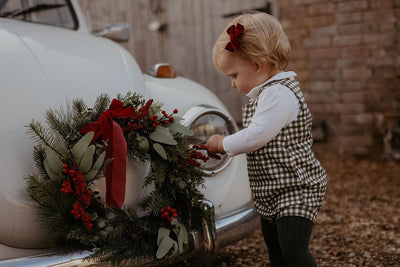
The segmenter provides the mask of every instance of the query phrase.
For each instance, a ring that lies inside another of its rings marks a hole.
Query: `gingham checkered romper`
[[[289,88],[295,95],[298,99],[300,104],[300,112],[296,119],[288,125],[281,129],[277,136],[263,147],[253,152],[247,153],[248,168],[250,184],[254,199],[256,209],[261,216],[269,221],[274,222],[284,216],[299,216],[304,217],[314,222],[317,214],[320,208],[326,192],[327,174],[315,157],[311,149],[312,141],[311,129],[312,123],[312,118],[309,109],[301,92],[297,81],[293,77],[280,80],[274,81],[265,85],[261,90],[268,90],[269,86],[279,83]],[[243,107],[243,126],[247,128],[257,107],[258,97],[251,99],[249,103]]]

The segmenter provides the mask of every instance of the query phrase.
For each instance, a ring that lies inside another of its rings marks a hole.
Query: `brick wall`
[[[289,69],[293,69],[297,72],[304,93],[314,117],[317,127],[322,122],[327,124],[326,136],[329,144],[341,150],[364,155],[374,152],[376,147],[381,147],[384,128],[384,119],[386,115],[400,114],[400,0],[279,0],[279,18],[291,42],[292,47],[291,62]]]

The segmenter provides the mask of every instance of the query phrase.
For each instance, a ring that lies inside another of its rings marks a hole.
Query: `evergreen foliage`
[[[155,259],[157,248],[157,234],[160,227],[172,229],[171,218],[165,218],[162,211],[166,207],[172,207],[178,218],[173,218],[173,224],[185,227],[185,232],[196,228],[203,214],[199,205],[203,197],[198,189],[203,183],[204,173],[198,165],[194,164],[190,153],[191,149],[184,136],[191,131],[173,125],[179,122],[179,118],[174,122],[172,115],[161,110],[161,104],[145,100],[137,94],[129,93],[125,95],[118,95],[118,99],[123,102],[123,108],[134,108],[135,114],[127,118],[113,118],[123,130],[128,147],[128,160],[151,161],[151,171],[144,181],[143,187],[149,187],[155,189],[141,201],[140,205],[145,215],[138,216],[134,210],[128,207],[121,209],[106,206],[99,193],[91,190],[91,185],[98,177],[87,179],[82,192],[89,192],[89,200],[79,202],[76,195],[78,191],[77,184],[72,183],[72,177],[78,177],[81,172],[83,176],[89,175],[79,171],[81,153],[91,155],[90,162],[94,165],[107,146],[101,136],[91,144],[80,145],[85,137],[80,131],[81,127],[90,122],[96,121],[106,112],[110,102],[109,96],[105,94],[98,96],[93,108],[88,108],[82,99],[76,99],[64,110],[48,110],[45,116],[48,128],[33,120],[28,126],[28,133],[37,145],[34,149],[33,158],[38,171],[26,177],[28,194],[40,207],[40,218],[45,226],[52,232],[57,243],[66,249],[94,249],[90,258],[115,264],[122,263],[135,263],[145,258]],[[102,169],[113,159],[106,159],[95,172],[101,174]],[[78,217],[73,208],[78,203],[83,208]],[[150,136],[160,127],[164,128],[156,139]],[[176,141],[176,145],[171,145],[171,138]],[[91,219],[88,221],[83,220],[86,215]],[[85,152],[93,148],[95,153]],[[56,152],[51,154],[49,150]]]

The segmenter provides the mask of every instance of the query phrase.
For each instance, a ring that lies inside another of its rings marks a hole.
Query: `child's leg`
[[[268,250],[269,258],[271,265],[271,267],[283,267],[287,266],[287,265],[284,260],[281,250],[278,237],[277,225],[269,222],[261,217],[261,227],[265,243],[266,243]]]
[[[309,242],[313,226],[313,222],[303,217],[295,216],[289,216],[287,217],[283,217],[278,220],[276,225],[277,229],[280,247],[285,259],[289,266],[304,267],[316,267],[317,265],[309,249]]]

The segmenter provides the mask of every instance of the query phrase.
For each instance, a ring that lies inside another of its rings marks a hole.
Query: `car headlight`
[[[226,135],[230,135],[237,131],[237,127],[234,121],[225,113],[217,109],[206,106],[197,106],[190,109],[184,116],[184,123],[193,131],[194,135],[188,138],[189,144],[192,145],[198,145],[206,142],[208,138],[215,134]],[[225,154],[226,155],[221,155],[221,159],[216,159],[210,158],[205,164],[204,168],[206,173],[214,174],[224,169],[231,162],[231,158]]]

